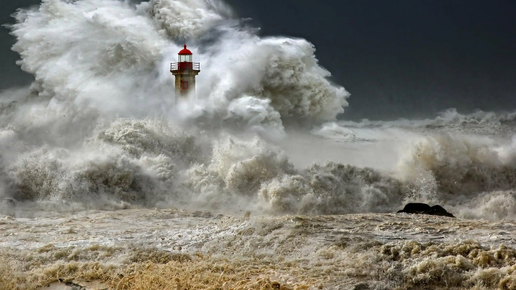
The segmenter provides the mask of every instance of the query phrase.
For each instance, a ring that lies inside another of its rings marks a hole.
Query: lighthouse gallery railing
[[[200,70],[200,63],[190,62],[177,62],[175,63],[171,63],[170,69],[172,70],[170,71],[183,70]]]

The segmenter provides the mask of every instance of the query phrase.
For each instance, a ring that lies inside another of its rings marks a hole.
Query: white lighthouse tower
[[[178,62],[174,63],[171,63],[171,72],[175,77],[175,81],[176,99],[182,98],[186,98],[189,94],[195,94],[195,77],[199,74],[200,70],[200,63],[193,62],[193,56],[191,51],[187,49],[187,45],[185,44],[183,49],[178,53]]]

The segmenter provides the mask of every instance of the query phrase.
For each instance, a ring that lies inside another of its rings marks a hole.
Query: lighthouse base
[[[195,78],[199,73],[201,71],[193,70],[186,71],[182,71],[176,70],[178,71],[171,71],[175,78],[175,82],[176,98],[187,97],[193,93],[195,93],[195,89],[196,83]]]

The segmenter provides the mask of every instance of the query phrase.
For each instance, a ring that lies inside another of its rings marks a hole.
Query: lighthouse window
[[[192,62],[192,55],[180,55],[179,57],[179,61],[182,62]]]

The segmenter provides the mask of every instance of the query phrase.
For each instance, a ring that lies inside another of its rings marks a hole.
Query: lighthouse
[[[178,54],[178,62],[174,63],[171,63],[171,73],[175,76],[175,80],[176,100],[181,97],[186,97],[191,94],[195,94],[195,77],[199,74],[200,70],[200,63],[194,63],[193,60],[192,52],[187,49],[187,45],[184,45],[184,49],[181,50]]]

